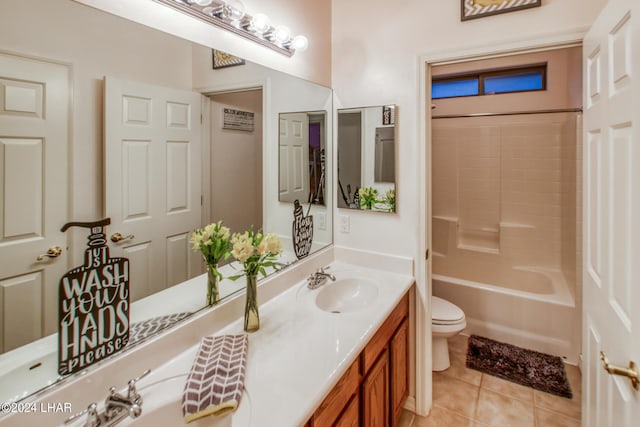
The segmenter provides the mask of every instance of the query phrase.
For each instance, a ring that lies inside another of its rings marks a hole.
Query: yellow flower
[[[244,263],[247,259],[253,255],[254,249],[252,240],[246,232],[242,234],[235,233],[232,239],[233,248],[231,252],[232,256],[240,262]]]
[[[269,233],[264,236],[259,246],[259,250],[260,254],[264,254],[268,253],[274,255],[278,254],[283,250],[283,245],[278,236],[272,233]]]

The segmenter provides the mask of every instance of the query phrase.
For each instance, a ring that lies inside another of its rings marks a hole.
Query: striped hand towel
[[[236,410],[239,404],[243,392],[248,345],[248,338],[246,334],[232,335],[210,336],[203,338],[186,383],[182,401],[182,409],[184,420],[188,423],[209,415],[221,415]]]

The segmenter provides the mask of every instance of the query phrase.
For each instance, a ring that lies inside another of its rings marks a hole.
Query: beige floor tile
[[[480,391],[476,413],[474,419],[482,423],[497,427],[535,427],[533,403],[507,397],[486,389],[480,389]]]
[[[446,370],[441,372],[443,375],[461,380],[477,386],[479,386],[482,378],[482,373],[480,372],[466,367],[466,354],[461,354],[457,352],[450,351],[451,366]]]
[[[461,355],[463,355],[466,357],[468,345],[468,336],[460,334],[448,339],[448,344],[450,353]]]
[[[532,403],[533,401],[533,389],[529,387],[524,386],[487,374],[483,374],[482,377],[481,387],[509,397],[518,399]]]
[[[573,419],[557,413],[544,410],[540,408],[535,408],[536,427],[580,427],[581,425],[580,420]]]
[[[474,421],[461,415],[434,405],[428,417],[416,416],[414,423],[412,427],[474,427]]]
[[[415,416],[415,414],[409,411],[405,410],[403,410],[399,420],[398,421],[397,427],[412,427],[414,422]]]
[[[581,419],[581,394],[574,391],[572,400],[536,390],[534,390],[534,403],[536,407],[560,413],[574,419]]]
[[[479,387],[460,380],[442,375],[444,374],[434,373],[433,378],[433,401],[434,405],[457,413],[467,417],[472,417],[475,411],[479,389]]]

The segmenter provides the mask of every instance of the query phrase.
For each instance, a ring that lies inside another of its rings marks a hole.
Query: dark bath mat
[[[509,344],[503,343],[472,334],[468,341],[468,347],[466,363],[467,367],[545,392],[572,399],[572,392],[567,378],[562,358],[525,349]]]

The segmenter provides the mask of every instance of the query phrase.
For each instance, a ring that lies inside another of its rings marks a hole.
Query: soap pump
[[[91,229],[84,258],[84,264],[67,272],[61,279],[59,287],[59,359],[58,372],[62,375],[74,373],[115,353],[125,347],[129,339],[129,315],[130,303],[129,280],[129,260],[125,258],[110,258],[104,227],[110,224],[110,218],[92,222],[70,222],[61,227],[63,232],[73,226]]]

